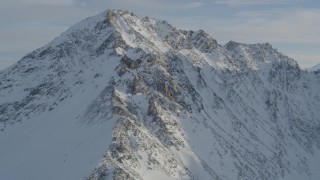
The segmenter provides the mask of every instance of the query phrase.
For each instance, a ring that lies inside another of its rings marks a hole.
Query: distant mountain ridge
[[[301,70],[296,61],[279,52],[269,44],[243,44],[232,41],[223,46],[204,31],[188,31],[172,26],[168,22],[147,17],[141,18],[125,10],[109,10],[86,19],[75,25],[48,44],[24,56],[18,63],[0,72],[0,179],[133,179],[217,179],[221,180],[246,179],[276,180],[289,179],[319,179],[320,141],[320,75]]]
[[[320,70],[320,63],[312,67],[307,69],[308,71],[313,72],[311,71],[316,71]]]

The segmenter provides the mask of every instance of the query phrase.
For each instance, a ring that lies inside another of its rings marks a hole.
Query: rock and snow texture
[[[320,69],[320,63],[306,70],[312,72],[319,71]]]
[[[124,10],[109,10],[92,17],[88,18],[75,25],[45,46],[34,51],[24,57],[16,64],[0,72],[0,179],[88,179],[93,180],[116,179],[204,179],[232,180],[237,179],[259,179],[263,180],[278,179],[319,179],[320,153],[320,76],[315,73],[302,71],[294,60],[280,53],[268,44],[245,45],[231,41],[224,46],[220,45],[204,31],[186,31],[172,26],[167,22],[146,17],[142,19]]]

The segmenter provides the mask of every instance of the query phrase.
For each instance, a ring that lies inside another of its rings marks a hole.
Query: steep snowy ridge
[[[307,70],[307,71],[312,72],[314,72],[318,77],[320,81],[320,64],[318,64],[308,69]]]
[[[294,60],[280,53],[268,43],[248,45],[231,41],[222,47],[204,31],[186,31],[172,26],[168,22],[147,17],[141,19],[132,13],[122,10],[109,10],[86,19],[75,25],[48,44],[23,57],[18,63],[0,73],[0,179],[152,179],[219,179],[223,180],[242,179],[319,179],[320,141],[320,79],[317,73],[302,71]]]

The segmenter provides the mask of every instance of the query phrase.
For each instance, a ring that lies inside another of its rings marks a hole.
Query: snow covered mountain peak
[[[0,73],[0,179],[133,179],[219,179],[223,180],[238,179],[319,179],[320,118],[320,79],[316,74],[302,71],[294,60],[280,53],[268,43],[248,45],[230,41],[224,46],[219,45],[214,38],[203,31],[188,31],[172,26],[168,22],[147,17],[141,18],[125,10],[109,10],[86,19],[71,27],[51,42],[25,56],[16,64]],[[51,173],[52,168],[59,173]]]
[[[224,45],[224,47],[229,51],[230,51],[233,56],[233,57],[240,68],[244,68],[244,66],[248,68],[255,69],[257,69],[272,68],[271,64],[280,63],[287,63],[288,66],[292,66],[292,68],[296,68],[300,70],[298,63],[294,60],[279,52],[278,51],[278,50],[273,48],[271,44],[267,43],[253,44],[244,44],[232,41],[231,41]]]
[[[320,63],[306,70],[312,72],[319,71],[320,69]]]

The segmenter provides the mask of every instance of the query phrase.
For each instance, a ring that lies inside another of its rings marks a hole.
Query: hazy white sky
[[[187,0],[83,0],[0,0],[0,69],[7,67],[17,61],[26,54],[40,47],[49,42],[72,25],[85,18],[96,14],[107,9],[126,9],[140,16],[148,16],[167,20],[173,25],[186,29],[202,29],[211,34],[221,45],[231,40],[246,43],[253,43],[268,42],[281,51],[297,60],[301,67],[310,67],[320,62],[320,0],[201,0],[197,1]]]

